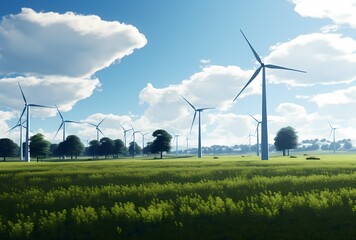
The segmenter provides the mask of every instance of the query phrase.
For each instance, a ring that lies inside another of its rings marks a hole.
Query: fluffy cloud
[[[51,75],[58,75],[70,77],[87,77],[99,70],[109,66],[116,60],[128,55],[132,53],[134,49],[141,48],[146,44],[147,40],[135,27],[117,22],[107,22],[94,15],[88,16],[79,15],[71,12],[62,14],[51,12],[46,13],[36,12],[31,9],[23,8],[21,13],[4,17],[0,24],[0,73],[7,74],[28,74],[40,76]]]
[[[265,59],[266,63],[279,64],[288,67],[300,69],[307,71],[307,74],[296,73],[294,72],[278,70],[270,70],[268,74],[268,79],[274,83],[283,83],[292,86],[310,86],[318,84],[330,84],[349,83],[356,80],[356,75],[355,65],[356,61],[356,42],[354,39],[337,34],[327,34],[315,33],[313,34],[301,35],[289,41],[272,47],[271,52]]]
[[[329,105],[336,105],[352,103],[356,103],[356,86],[353,86],[347,89],[338,90],[328,93],[323,93],[307,98],[311,101],[315,102],[319,107],[323,107]]]
[[[344,0],[340,1],[330,0],[291,0],[291,2],[295,4],[294,10],[299,14],[304,17],[323,18],[328,18],[332,20],[335,24],[344,25],[348,25],[353,28],[356,28],[356,20],[355,16],[356,8],[356,0]]]

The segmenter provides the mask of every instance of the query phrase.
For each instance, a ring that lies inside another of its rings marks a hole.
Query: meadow
[[[114,160],[63,162],[0,163],[0,239],[355,239],[356,233],[356,156],[350,155],[324,156],[319,160],[307,161],[302,155],[296,158],[274,157],[267,161],[262,161],[252,156],[228,156],[215,159],[213,157],[154,160],[150,159],[128,160]]]

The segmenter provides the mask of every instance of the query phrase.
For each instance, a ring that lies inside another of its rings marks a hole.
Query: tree
[[[50,142],[44,139],[44,136],[40,133],[38,133],[30,138],[30,151],[31,157],[35,157],[37,159],[37,163],[40,159],[44,158],[50,154]]]
[[[169,133],[162,129],[157,129],[159,130],[154,131],[152,135],[152,136],[156,138],[152,143],[150,149],[151,147],[151,153],[155,154],[156,153],[160,153],[160,158],[162,159],[163,152],[169,152],[171,148],[171,141],[172,137]]]
[[[352,145],[351,140],[347,141],[346,141],[343,146],[344,148],[344,149],[348,150],[352,149]]]
[[[140,154],[142,150],[142,148],[135,142],[130,142],[128,150],[130,155],[133,157],[136,155]]]
[[[95,156],[99,156],[100,144],[100,142],[96,140],[92,140],[91,142],[90,140],[89,146],[89,150],[88,148],[89,154],[93,156],[94,159]]]
[[[51,144],[50,147],[50,155],[51,157],[55,156],[59,156],[57,151],[59,144]]]
[[[151,153],[151,148],[152,142],[147,142],[146,146],[142,149],[142,153],[148,155]]]
[[[106,159],[109,155],[113,154],[114,150],[114,141],[111,139],[107,137],[103,137],[100,141],[100,147],[99,151],[100,155],[104,155]]]
[[[71,157],[72,160],[74,155],[77,160],[77,156],[79,156],[84,150],[84,145],[76,135],[69,135],[64,142],[65,154],[72,156]]]
[[[4,139],[0,139],[0,157],[3,157],[3,160],[6,161],[6,157],[13,157],[18,155],[19,147],[19,146],[10,139],[8,138],[2,138]]]
[[[117,155],[116,156],[117,158],[120,154],[124,155],[127,151],[127,149],[124,145],[123,141],[121,139],[118,139],[114,140],[114,145],[113,154]]]
[[[283,156],[286,156],[286,150],[288,150],[288,156],[289,154],[289,149],[293,149],[297,148],[298,142],[298,137],[294,128],[293,128],[289,126],[287,127],[281,128],[277,133],[276,137],[274,138],[275,142],[274,144],[276,148],[277,151],[283,151]]]

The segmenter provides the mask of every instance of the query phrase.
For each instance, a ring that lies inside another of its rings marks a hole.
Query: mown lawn
[[[157,160],[118,160],[67,162],[0,163],[0,239],[355,239],[356,233],[356,156],[350,155],[325,156],[321,160],[307,161],[302,155],[297,158],[273,157],[268,161],[262,161],[254,157],[229,156],[213,159],[213,157]]]

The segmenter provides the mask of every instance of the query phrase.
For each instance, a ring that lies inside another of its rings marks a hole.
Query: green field
[[[231,156],[215,158],[211,157],[156,160],[115,160],[63,162],[0,163],[0,239],[356,239],[356,155],[323,156],[319,160],[306,160],[302,155],[296,158],[274,157],[267,161],[262,161],[254,157]]]

